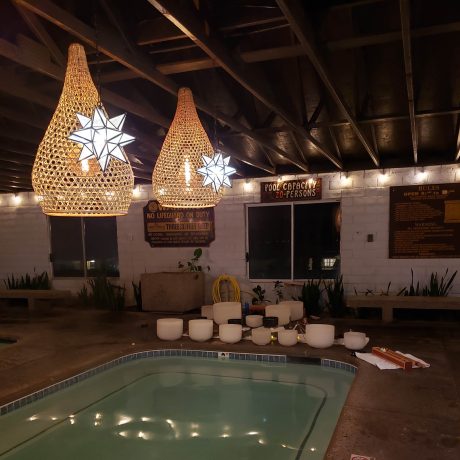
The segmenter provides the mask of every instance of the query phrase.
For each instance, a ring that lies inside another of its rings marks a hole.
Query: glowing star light
[[[126,163],[129,163],[121,147],[134,141],[134,137],[122,132],[122,128],[127,114],[120,115],[109,119],[102,107],[96,107],[91,119],[79,113],[76,114],[83,128],[73,131],[68,138],[83,145],[78,161],[83,161],[92,157],[96,158],[102,171],[105,172],[109,163],[110,157],[120,160]]]
[[[204,176],[203,186],[211,184],[213,189],[217,193],[221,186],[230,187],[232,186],[228,177],[236,172],[235,168],[229,166],[230,157],[223,158],[222,153],[218,152],[212,157],[201,156],[205,166],[197,169],[198,173]]]

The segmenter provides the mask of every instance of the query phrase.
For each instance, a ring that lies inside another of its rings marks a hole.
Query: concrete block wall
[[[410,284],[411,267],[414,271],[415,279],[423,283],[427,282],[431,273],[435,271],[443,274],[446,268],[451,272],[460,269],[460,259],[388,259],[389,206],[389,187],[425,183],[445,183],[460,182],[460,168],[456,165],[426,167],[424,177],[414,168],[393,169],[383,176],[377,171],[361,171],[346,173],[320,174],[323,180],[323,201],[340,201],[342,209],[341,252],[341,266],[347,292],[371,290],[378,292],[385,289],[391,280],[394,291]],[[206,275],[209,301],[211,282],[219,275],[225,273],[237,276],[243,291],[250,292],[253,285],[247,278],[247,269],[245,260],[246,246],[246,205],[260,202],[259,182],[274,179],[264,178],[250,181],[234,180],[232,189],[226,190],[223,198],[215,209],[216,239],[208,248],[203,248],[202,265],[211,267],[211,271]],[[34,266],[38,272],[51,268],[47,257],[50,251],[47,221],[34,199],[34,194],[19,194],[23,201],[19,204],[15,203],[13,194],[0,195],[0,278],[5,278],[8,273],[32,273]],[[159,271],[176,271],[178,261],[186,261],[192,257],[194,248],[152,248],[144,239],[143,208],[149,199],[154,199],[150,186],[142,186],[137,192],[127,216],[117,218],[120,274],[120,284],[125,285],[132,302],[131,281],[138,281],[141,273]],[[78,291],[84,281],[72,279],[54,280],[55,287]],[[452,290],[452,295],[460,295],[460,273]],[[273,300],[273,283],[266,283],[267,296]],[[373,234],[373,242],[367,242],[367,234]],[[306,176],[285,176],[285,179],[301,178]]]

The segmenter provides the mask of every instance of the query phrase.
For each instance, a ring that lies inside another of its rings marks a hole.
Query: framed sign
[[[400,187],[390,187],[390,218],[389,241],[389,257],[414,259],[423,258],[460,258],[460,184],[431,184]]]
[[[145,240],[153,247],[206,247],[215,239],[214,208],[164,208],[155,200],[150,200],[143,209],[144,213]]]
[[[320,200],[322,196],[322,185],[321,178],[311,179],[304,179],[284,181],[261,182],[261,202],[269,203],[278,202],[305,201],[314,200]]]

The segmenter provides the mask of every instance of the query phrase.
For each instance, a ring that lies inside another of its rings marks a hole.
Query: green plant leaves
[[[51,285],[47,271],[45,271],[40,274],[37,274],[32,277],[28,274],[16,278],[13,273],[10,279],[9,275],[7,279],[3,281],[7,289],[22,289],[43,290],[47,290],[51,289]]]

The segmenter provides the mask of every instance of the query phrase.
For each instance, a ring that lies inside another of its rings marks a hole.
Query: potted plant
[[[262,312],[265,310],[265,306],[270,303],[270,300],[269,300],[265,298],[266,290],[259,285],[258,285],[252,289],[251,295],[252,295],[250,311],[253,312]]]
[[[347,309],[345,301],[343,282],[343,275],[340,275],[332,281],[328,283],[324,283],[327,296],[327,303],[330,314],[333,317],[344,317],[348,309]]]
[[[321,287],[322,280],[309,280],[305,282],[302,288],[302,294],[299,300],[302,300],[304,304],[304,309],[307,315],[312,317],[314,319],[318,319],[321,314],[323,309],[321,303],[321,298],[323,290]]]
[[[393,320],[393,309],[426,310],[460,310],[460,297],[448,296],[457,273],[456,270],[450,277],[447,268],[443,276],[439,276],[437,272],[431,274],[429,283],[423,286],[419,281],[414,285],[414,274],[411,268],[411,282],[410,286],[399,291],[398,295],[385,295],[381,296],[367,295],[358,295],[347,298],[347,306],[355,309],[364,308],[374,308],[381,309],[382,313],[382,321],[389,322]],[[414,318],[418,319],[420,315]]]

